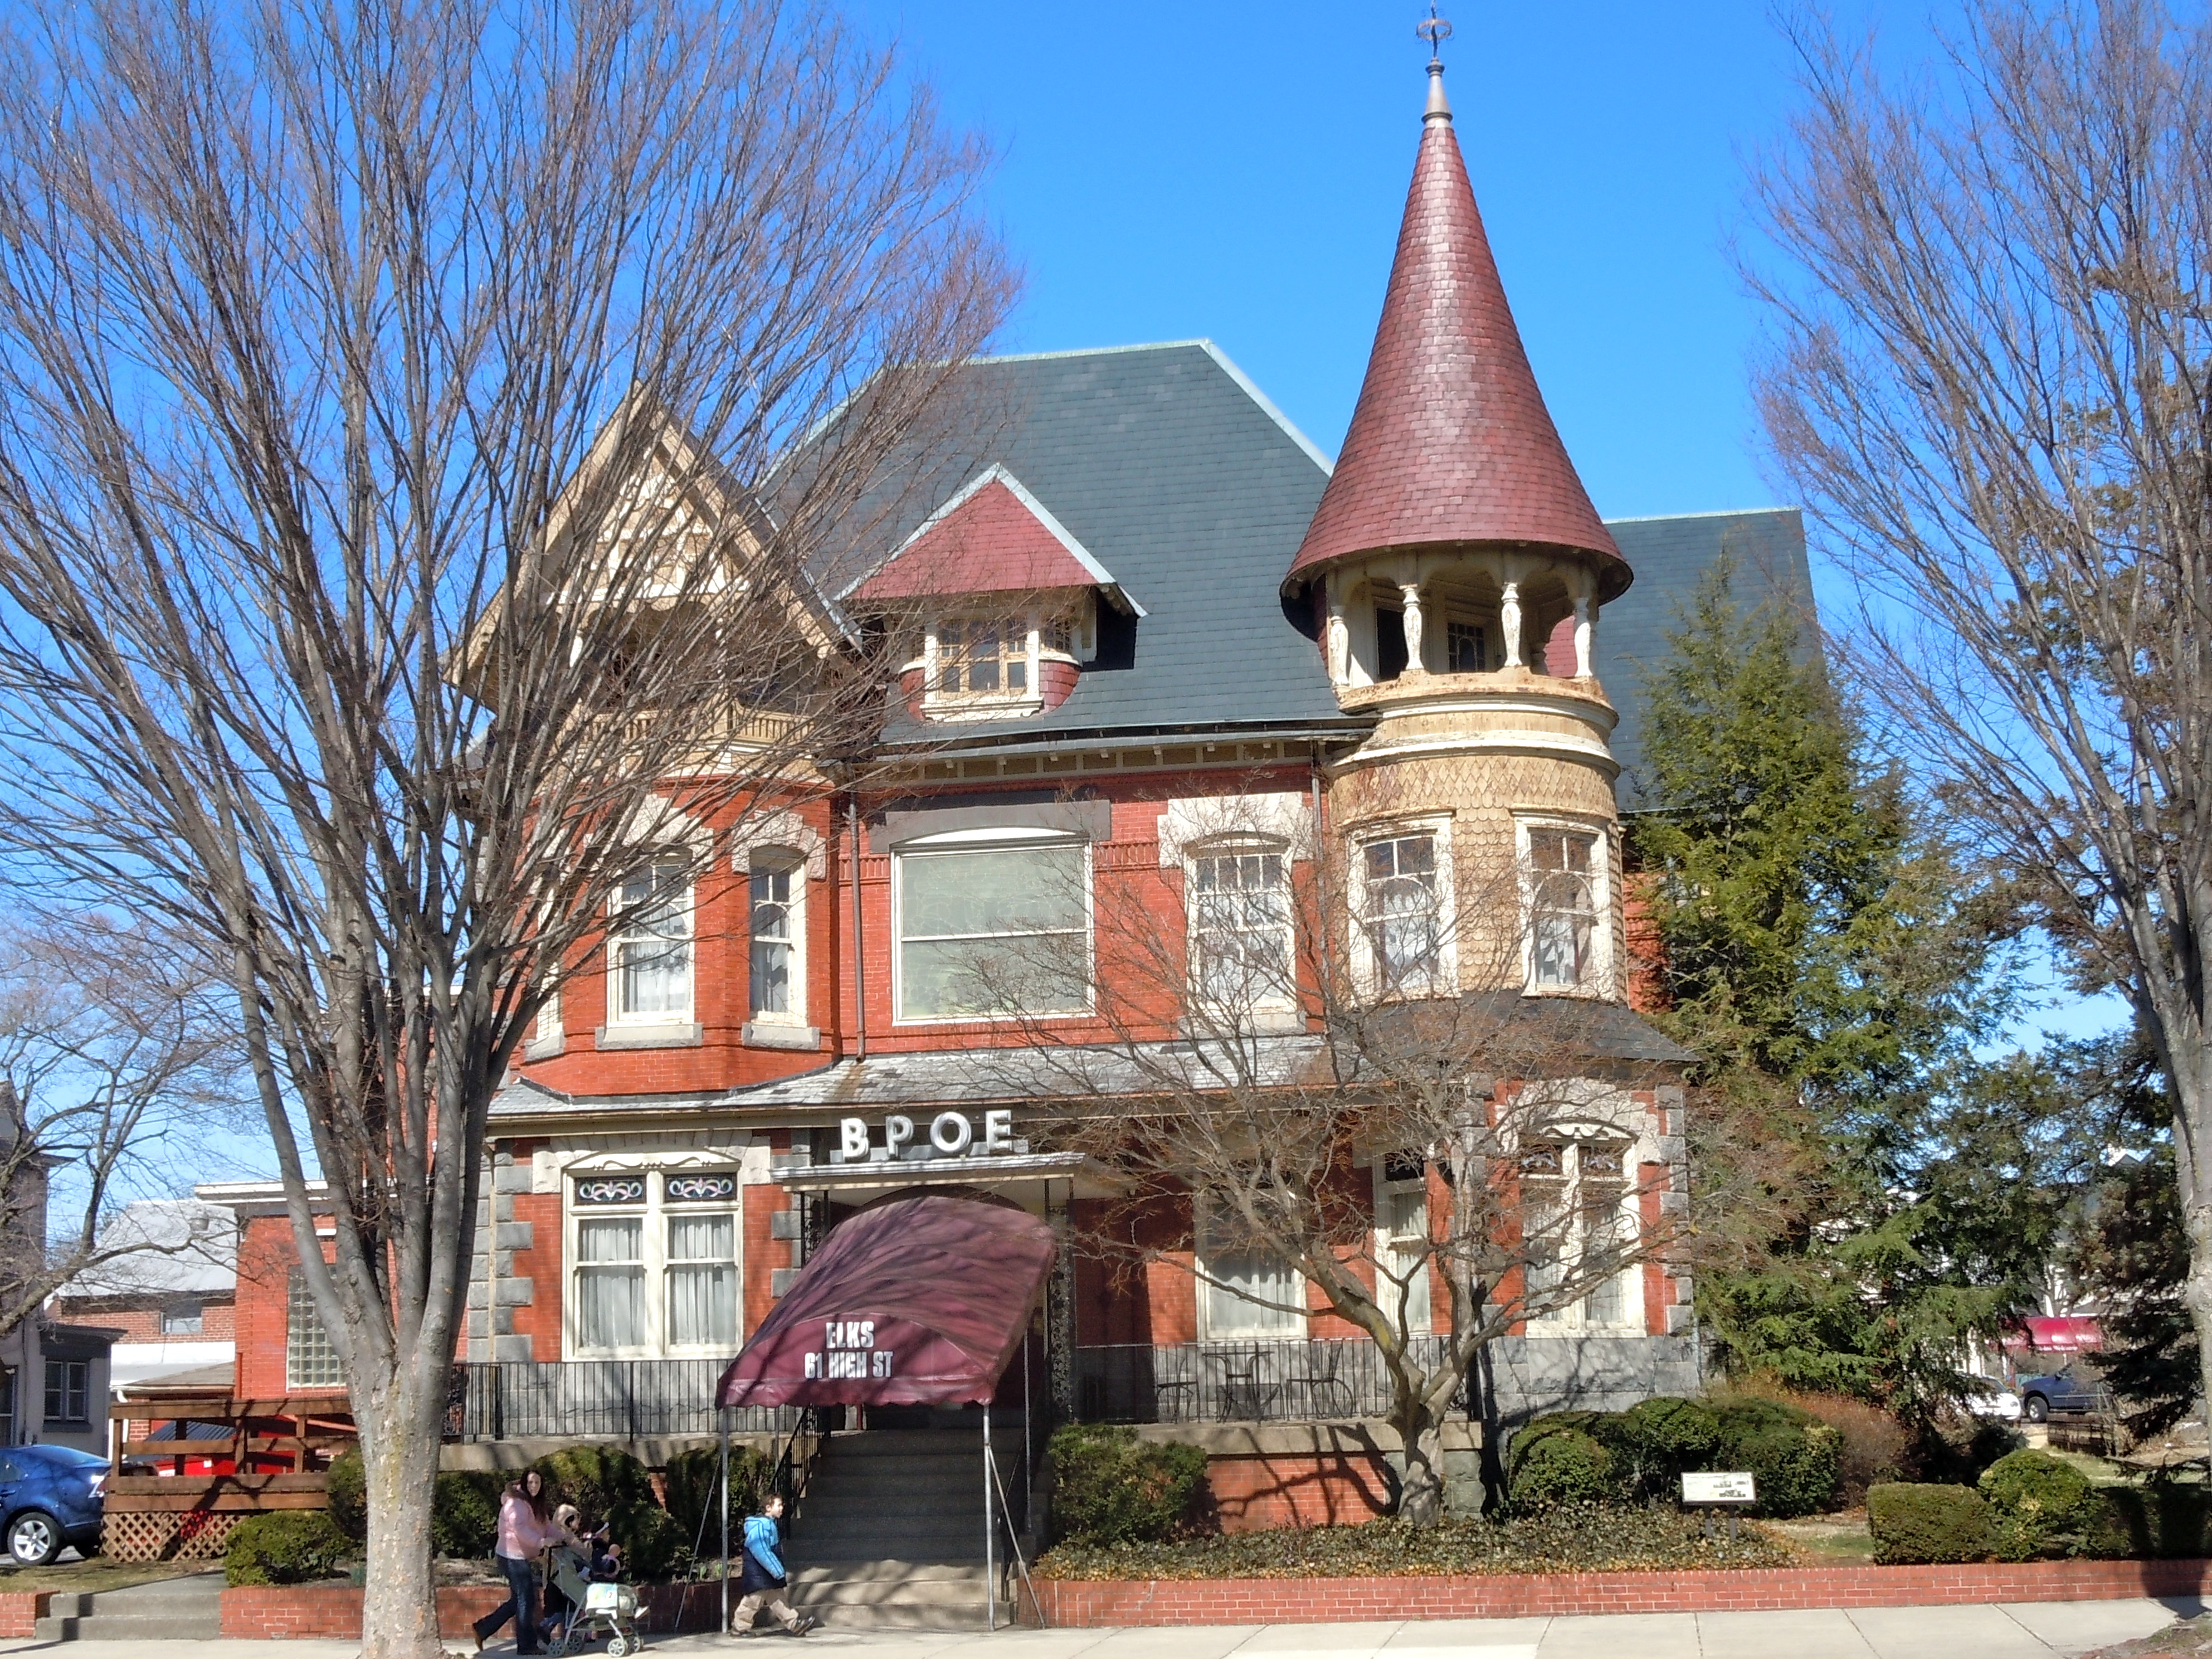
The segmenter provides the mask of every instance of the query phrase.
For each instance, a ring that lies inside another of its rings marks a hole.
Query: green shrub
[[[1566,1505],[1603,1504],[1619,1500],[1623,1491],[1613,1454],[1594,1435],[1579,1430],[1563,1428],[1545,1432],[1524,1448],[1516,1437],[1506,1495],[1512,1513],[1526,1516]]]
[[[1201,1448],[1179,1443],[1141,1441],[1127,1427],[1070,1425],[1054,1433],[1047,1449],[1054,1478],[1054,1514],[1057,1535],[1081,1545],[1104,1546],[1162,1541],[1189,1528],[1194,1505],[1205,1483],[1206,1457]]]
[[[326,1472],[326,1495],[331,1519],[356,1543],[365,1543],[367,1534],[365,1474],[358,1446],[349,1449],[335,1460]]]
[[[316,1582],[333,1576],[343,1562],[358,1556],[360,1547],[327,1510],[299,1510],[253,1514],[240,1522],[230,1537],[226,1563],[226,1582],[230,1585],[286,1585]]]
[[[1719,1422],[1712,1412],[1698,1402],[1677,1397],[1657,1395],[1594,1426],[1592,1436],[1614,1453],[1616,1467],[1630,1495],[1646,1500],[1676,1501],[1680,1474],[1707,1468],[1720,1443]]]
[[[2024,1449],[2002,1457],[1983,1474],[1976,1486],[1993,1513],[1993,1548],[2000,1559],[2014,1561],[2086,1553],[2099,1511],[2089,1481],[2075,1468],[2046,1453]]]
[[[720,1499],[718,1492],[720,1458],[714,1448],[699,1448],[679,1454],[665,1468],[665,1505],[686,1547],[702,1558],[719,1548]],[[730,1462],[730,1517],[734,1539],[744,1516],[756,1511],[772,1483],[775,1466],[769,1458],[752,1448],[732,1446]]]
[[[1868,1493],[1869,1526],[1875,1542],[1875,1560],[1884,1565],[1953,1564],[1985,1560],[1992,1551],[1990,1508],[1978,1493],[1965,1486],[1887,1483],[1874,1486]]]
[[[439,1474],[434,1485],[431,1529],[433,1550],[436,1555],[459,1559],[479,1559],[491,1556],[495,1540],[498,1504],[505,1483],[503,1477],[487,1473],[454,1471]]]
[[[2149,1559],[2198,1559],[2212,1552],[2212,1487],[2160,1481],[2140,1487],[2108,1487],[2098,1489],[2097,1553]]]
[[[1759,1500],[1756,1513],[1786,1519],[1838,1506],[1843,1435],[1803,1408],[1759,1396],[1729,1395],[1710,1403],[1719,1432],[1711,1468],[1749,1472],[1754,1476]]]
[[[550,1501],[575,1504],[587,1525],[606,1524],[621,1549],[630,1576],[641,1580],[659,1580],[689,1567],[689,1541],[656,1498],[645,1465],[627,1453],[608,1446],[572,1446],[539,1459],[534,1466],[545,1478]]]

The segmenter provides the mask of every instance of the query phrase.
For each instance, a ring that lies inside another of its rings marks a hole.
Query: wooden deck
[[[326,1471],[331,1462],[357,1438],[344,1395],[319,1395],[240,1401],[222,1395],[148,1394],[110,1406],[109,1418],[119,1425],[112,1437],[111,1472],[105,1487],[102,1547],[116,1559],[214,1559],[226,1552],[230,1533],[241,1516],[257,1512],[327,1508]],[[228,1436],[182,1439],[175,1432],[185,1425],[226,1425]],[[192,1467],[211,1462],[228,1465],[220,1471]]]

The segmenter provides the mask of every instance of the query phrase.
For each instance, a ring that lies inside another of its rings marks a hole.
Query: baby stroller
[[[623,1584],[587,1581],[570,1552],[559,1548],[551,1553],[552,1584],[576,1611],[549,1651],[556,1659],[576,1653],[604,1634],[610,1638],[606,1652],[614,1659],[640,1651],[643,1645],[635,1624],[639,1601],[635,1589]]]

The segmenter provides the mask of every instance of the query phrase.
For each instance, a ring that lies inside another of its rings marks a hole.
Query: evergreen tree
[[[2004,942],[2012,930],[2001,886],[1973,879],[1925,823],[1897,767],[1876,763],[1789,613],[1771,605],[1747,612],[1735,602],[1725,562],[1704,580],[1669,637],[1672,654],[1646,678],[1646,795],[1662,807],[1633,820],[1631,852],[1660,945],[1661,1025],[1703,1056],[1692,1121],[1698,1159],[1767,1160],[1708,1185],[1735,1193],[1761,1175],[1770,1203],[1729,1215],[1700,1214],[1699,1316],[1724,1368],[1924,1413],[1963,1387],[1958,1369],[1966,1339],[2032,1305],[2062,1225],[2067,1188],[2052,1167],[2069,1156],[2064,1106],[2033,1060],[1977,1061],[1972,1050],[2012,1006]]]

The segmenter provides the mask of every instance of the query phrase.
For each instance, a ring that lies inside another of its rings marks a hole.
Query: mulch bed
[[[2152,1636],[2096,1650],[2082,1659],[2194,1659],[2197,1656],[2212,1655],[2212,1614],[2206,1614],[2191,1620],[2182,1621]]]

